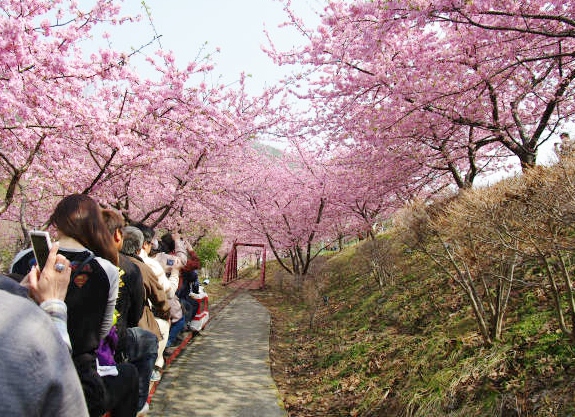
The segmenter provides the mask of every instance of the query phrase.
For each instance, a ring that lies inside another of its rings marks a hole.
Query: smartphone
[[[51,246],[51,242],[50,238],[49,233],[45,231],[31,230],[29,233],[35,258],[37,262],[38,267],[42,270],[46,264],[48,256]]]

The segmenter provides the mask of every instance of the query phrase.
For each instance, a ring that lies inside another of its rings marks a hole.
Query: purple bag
[[[97,368],[99,376],[116,376],[118,373],[114,356],[118,342],[118,336],[116,326],[114,325],[104,339],[101,340],[96,351],[97,359]]]

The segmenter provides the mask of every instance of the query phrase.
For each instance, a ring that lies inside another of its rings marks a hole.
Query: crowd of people
[[[58,203],[49,220],[57,236],[43,271],[39,270],[32,249],[25,249],[16,255],[6,276],[0,276],[0,309],[6,310],[0,320],[0,332],[3,337],[1,371],[5,381],[0,386],[0,415],[24,416],[33,415],[48,415],[101,416],[108,412],[112,417],[143,416],[148,412],[147,400],[151,382],[160,380],[165,356],[169,355],[186,331],[192,331],[191,322],[199,308],[193,294],[199,292],[198,270],[201,264],[191,245],[177,233],[168,233],[157,239],[154,229],[144,224],[127,225],[121,213],[112,209],[101,209],[95,200],[84,194],[71,194]],[[22,385],[22,379],[7,377],[21,372],[23,367],[32,374]]]

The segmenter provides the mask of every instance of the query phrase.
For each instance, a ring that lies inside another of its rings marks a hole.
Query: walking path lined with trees
[[[296,297],[308,289],[322,293],[312,273],[324,249],[355,235],[374,237],[379,230],[404,227],[402,246],[386,245],[387,254],[407,250],[426,255],[453,287],[460,309],[469,309],[481,341],[472,348],[494,349],[504,342],[507,327],[521,324],[523,300],[533,309],[554,309],[546,325],[549,339],[575,341],[575,296],[573,292],[573,162],[566,154],[552,167],[537,167],[538,152],[568,130],[575,110],[575,3],[560,0],[394,1],[327,1],[318,28],[307,28],[286,2],[286,20],[308,40],[304,47],[283,52],[269,44],[269,56],[279,65],[297,65],[297,73],[255,98],[246,94],[243,74],[238,83],[227,86],[209,83],[214,70],[209,58],[182,65],[168,50],[149,55],[160,77],[155,81],[143,79],[129,63],[133,53],[148,53],[149,40],[130,52],[105,47],[87,57],[83,47],[110,24],[129,24],[114,1],[56,2],[0,0],[2,128],[0,132],[0,221],[11,226],[3,252],[5,262],[28,243],[27,230],[47,228],[50,209],[64,196],[77,193],[91,196],[101,207],[119,210],[128,224],[144,223],[163,231],[177,231],[193,239],[192,245],[209,240],[221,242],[220,262],[235,242],[264,242],[293,281]],[[394,276],[394,264],[369,260],[383,297]],[[508,176],[516,172],[517,177],[483,190],[475,188],[478,179],[488,174]],[[539,343],[544,335],[526,335],[524,343]],[[552,361],[549,342],[543,346],[545,360]],[[407,402],[413,411],[420,402],[416,395]],[[263,144],[281,140],[282,151]],[[507,322],[514,307],[514,322]]]
[[[243,290],[211,320],[206,329],[189,344],[164,372],[151,400],[149,416],[186,416],[209,417],[232,416],[255,417],[283,417],[287,415],[281,404],[281,399],[271,375],[269,359],[270,313],[248,293]]]

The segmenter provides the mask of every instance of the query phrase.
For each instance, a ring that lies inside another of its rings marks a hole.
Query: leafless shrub
[[[316,316],[321,309],[329,305],[329,298],[325,292],[329,285],[330,279],[331,277],[326,267],[326,263],[324,258],[319,258],[313,265],[304,283],[302,292],[303,298],[309,318],[308,322],[310,331],[314,328]]]
[[[472,308],[481,334],[487,345],[502,337],[504,319],[512,290],[518,286],[541,286],[551,293],[561,330],[572,336],[575,323],[575,304],[571,276],[573,272],[570,253],[575,249],[575,187],[571,179],[575,170],[573,162],[564,160],[561,165],[550,168],[537,167],[524,175],[506,180],[488,188],[462,191],[457,197],[431,204],[415,203],[397,217],[396,223],[406,244],[428,255],[445,275],[449,277],[465,294]],[[540,265],[548,282],[546,286],[527,271],[536,264]],[[569,314],[571,323],[567,324],[564,314]]]
[[[395,284],[398,272],[398,266],[400,262],[400,250],[396,240],[385,238],[379,238],[365,242],[361,254],[363,261],[369,265],[370,273],[370,277],[375,280],[381,293],[384,294],[386,286]]]

